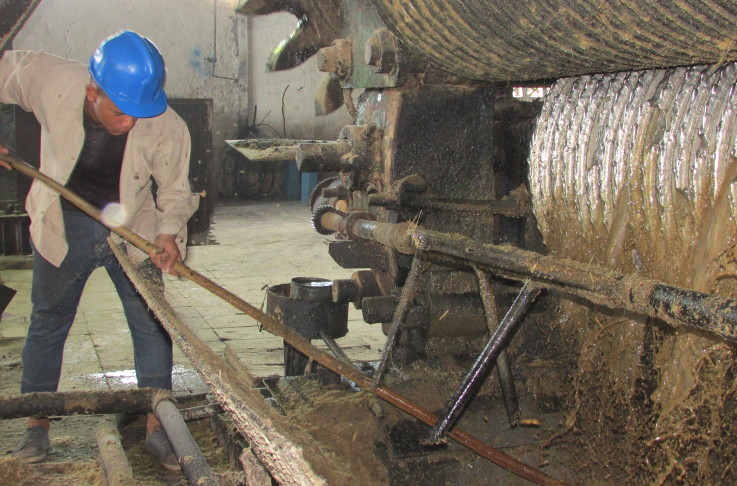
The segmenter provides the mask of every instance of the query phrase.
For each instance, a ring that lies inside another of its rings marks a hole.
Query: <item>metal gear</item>
[[[325,235],[329,235],[334,233],[334,231],[324,228],[321,223],[321,218],[323,214],[330,213],[334,213],[344,217],[346,216],[346,213],[337,209],[332,206],[326,205],[322,205],[313,211],[312,216],[312,225],[315,230],[320,234]]]

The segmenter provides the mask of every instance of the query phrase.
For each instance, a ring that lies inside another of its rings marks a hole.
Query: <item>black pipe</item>
[[[521,411],[512,373],[507,354],[505,349],[503,349],[496,360],[496,367],[497,371],[508,420],[510,427],[516,427],[520,421],[521,415]]]
[[[521,319],[531,306],[542,289],[535,284],[528,282],[522,289],[494,333],[489,339],[484,349],[465,378],[462,384],[450,400],[446,408],[446,414],[437,421],[426,444],[435,445],[443,442],[448,431],[453,425],[456,419],[471,398],[482,384],[491,367],[508,344],[509,340],[516,330]]]
[[[652,309],[654,314],[662,319],[671,319],[686,323],[692,326],[729,336],[737,335],[737,301],[712,296],[691,290],[682,289],[662,284],[655,284],[645,298],[649,309]]]
[[[182,470],[190,485],[195,486],[217,486],[218,482],[202,454],[177,407],[170,399],[163,399],[154,405],[153,410],[156,416],[160,421],[165,432],[170,441]]]

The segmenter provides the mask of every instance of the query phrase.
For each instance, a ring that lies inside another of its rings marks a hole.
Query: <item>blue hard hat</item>
[[[163,88],[165,77],[165,67],[163,59],[155,45],[148,39],[134,32],[123,30],[109,37],[101,43],[89,60],[89,70],[94,80],[117,107],[121,111],[127,115],[139,118],[155,117],[163,113],[167,106],[167,98]]]

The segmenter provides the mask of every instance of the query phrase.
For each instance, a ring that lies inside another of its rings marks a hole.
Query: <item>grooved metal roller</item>
[[[636,0],[616,1],[564,0],[522,0],[516,1],[480,0],[372,0],[384,21],[407,47],[451,73],[474,79],[494,81],[518,81],[547,79],[595,73],[702,64],[716,64],[737,59],[737,40],[734,35],[737,22],[737,3],[714,0]]]

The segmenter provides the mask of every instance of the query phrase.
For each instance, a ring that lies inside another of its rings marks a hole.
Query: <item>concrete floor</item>
[[[265,306],[265,287],[288,282],[294,277],[348,278],[356,270],[342,269],[328,256],[326,239],[311,228],[309,207],[297,202],[240,202],[223,204],[215,209],[211,227],[211,244],[189,248],[185,264],[257,307]],[[91,277],[83,296],[75,322],[66,344],[60,391],[135,388],[130,336],[118,297],[105,271],[99,268]],[[255,376],[263,377],[283,374],[282,339],[259,329],[257,322],[191,281],[166,276],[166,295],[179,317],[216,351],[223,352],[226,342]],[[23,339],[26,333],[31,306],[30,299],[31,270],[0,270],[0,282],[18,292],[0,318],[0,344]],[[349,335],[337,340],[351,360],[378,360],[386,339],[378,325],[371,326],[363,322],[360,311],[349,305]],[[199,393],[209,391],[181,352],[175,348],[174,394]]]

